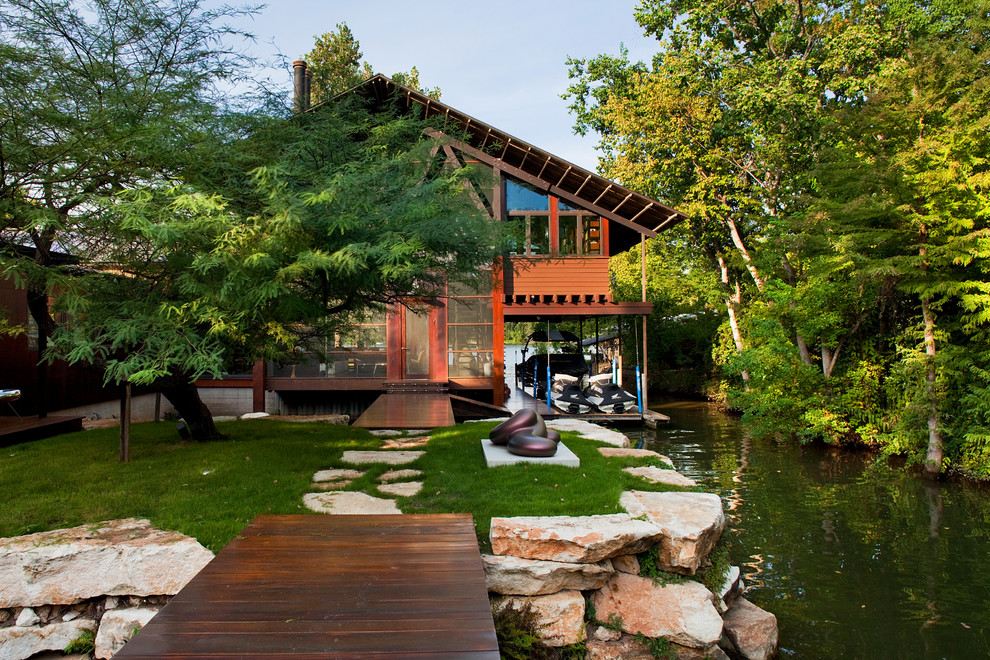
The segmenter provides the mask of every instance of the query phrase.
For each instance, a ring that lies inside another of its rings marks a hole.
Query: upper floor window
[[[593,213],[567,204],[555,196],[546,194],[524,183],[510,179],[506,183],[506,196],[508,213],[510,254],[534,256],[550,255],[599,256],[603,254],[602,230],[603,219]]]

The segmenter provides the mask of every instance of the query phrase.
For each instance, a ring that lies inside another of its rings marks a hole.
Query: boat
[[[611,382],[612,374],[602,374],[597,376],[591,377],[589,386],[583,392],[587,400],[592,403],[601,412],[607,414],[620,414],[638,411],[638,397],[622,389],[618,384]]]
[[[583,414],[592,411],[595,407],[593,403],[586,398],[581,387],[581,378],[563,374],[554,377],[551,392],[551,398],[555,406],[569,414]]]
[[[579,384],[582,377],[589,373],[589,368],[581,351],[579,338],[571,332],[556,330],[539,330],[530,334],[523,349],[521,362],[515,364],[515,377],[517,385],[524,389],[536,387],[536,398],[546,397],[548,362],[551,382],[559,376],[569,376],[575,378]],[[564,344],[562,352],[528,355],[532,342],[543,343]]]

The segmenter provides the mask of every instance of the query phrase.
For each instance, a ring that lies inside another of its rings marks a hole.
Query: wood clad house
[[[451,164],[490,169],[492,188],[467,190],[476,205],[494,221],[510,223],[511,249],[494,267],[493,287],[481,292],[451,286],[444,300],[394,307],[380,317],[369,318],[349,334],[327,338],[324,359],[304,355],[294,364],[257,364],[251,373],[218,381],[199,381],[200,386],[252,388],[255,411],[294,413],[360,412],[385,391],[410,388],[431,389],[502,406],[505,388],[504,323],[508,321],[551,321],[649,314],[653,306],[647,302],[614,302],[610,288],[609,257],[636,245],[685,218],[679,211],[570,163],[379,74],[352,90],[384,106],[398,104],[400,110],[442,119],[462,139],[446,141],[446,157]],[[297,109],[306,110],[308,102],[298,96],[301,86],[297,83]],[[305,63],[296,62],[297,81],[303,80]]]

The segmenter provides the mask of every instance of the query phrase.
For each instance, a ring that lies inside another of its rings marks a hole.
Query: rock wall
[[[552,647],[585,642],[588,660],[647,660],[653,657],[641,637],[669,640],[678,658],[737,658],[765,660],[776,655],[778,634],[775,617],[740,597],[743,590],[739,567],[732,567],[721,589],[714,593],[692,577],[703,565],[726,525],[721,503],[716,495],[700,493],[629,491],[620,500],[628,513],[598,516],[493,518],[490,531],[493,554],[483,556],[487,585],[496,608],[528,609],[536,615],[543,642]],[[640,553],[649,553],[660,570],[676,575],[664,584],[641,574]]]
[[[60,651],[84,634],[94,636],[96,658],[109,658],[175,594],[213,558],[213,554],[189,536],[154,529],[148,520],[125,519],[0,540],[0,660],[23,660],[43,651]]]

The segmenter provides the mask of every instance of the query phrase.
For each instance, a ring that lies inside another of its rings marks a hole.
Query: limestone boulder
[[[191,537],[155,529],[148,520],[124,519],[18,537],[0,539],[0,608],[25,607],[46,604],[69,604],[104,595],[174,595],[213,558],[213,554]]]
[[[47,651],[60,651],[84,633],[96,633],[97,623],[90,619],[77,619],[72,621],[56,623],[41,627],[26,627],[16,626],[0,628],[0,660],[22,660]]]
[[[145,626],[156,615],[158,610],[149,608],[130,608],[114,610],[106,613],[101,619],[98,632],[96,637],[94,654],[96,658],[106,659],[110,658],[115,654],[129,641],[136,631]]]
[[[624,472],[643,478],[649,482],[684,487],[693,487],[697,485],[696,481],[684,476],[672,469],[659,468],[654,466],[645,466],[643,467],[632,467],[624,468]]]
[[[733,604],[734,600],[744,592],[745,586],[741,576],[741,570],[739,566],[730,566],[722,586],[716,593],[724,607],[722,614]]]
[[[656,525],[644,520],[636,520],[626,514],[612,514],[576,517],[563,516],[555,517],[530,517],[492,518],[490,536],[494,553],[500,555],[511,555],[524,558],[562,562],[595,563],[614,556],[639,553],[648,549],[660,540],[663,531]]]
[[[704,648],[695,648],[683,646],[676,644],[671,644],[672,657],[678,660],[730,660],[730,658],[723,649],[716,645]]]
[[[662,534],[658,546],[658,560],[664,570],[690,575],[694,574],[711,551],[724,529],[726,521],[720,498],[711,493],[626,491],[620,498],[620,503],[632,517],[642,517],[661,528]]]
[[[596,563],[574,563],[534,560],[506,555],[482,555],[488,591],[506,595],[544,595],[566,590],[584,591],[598,589],[606,583],[614,571],[609,560]]]
[[[586,637],[584,621],[585,609],[585,599],[579,591],[562,591],[551,595],[529,596],[508,596],[497,604],[497,608],[507,608],[520,611],[528,607],[536,616],[536,620],[540,635],[546,645],[554,647],[566,646],[584,641]]]
[[[646,644],[634,637],[627,635],[620,635],[619,639],[611,640],[589,639],[586,645],[586,651],[585,660],[656,660]]]
[[[621,621],[623,631],[631,635],[641,634],[656,638],[662,637],[681,645],[696,648],[710,647],[718,642],[722,634],[722,619],[714,605],[714,597],[702,584],[692,581],[668,585],[656,584],[650,579],[617,572],[604,587],[591,596],[597,618],[602,621]]]
[[[621,555],[610,559],[615,570],[636,575],[640,574],[641,566],[638,557],[635,555]]]
[[[778,643],[778,628],[775,615],[751,603],[743,597],[738,597],[723,618],[726,636],[733,645],[740,656],[746,660],[766,660],[776,655]]]

